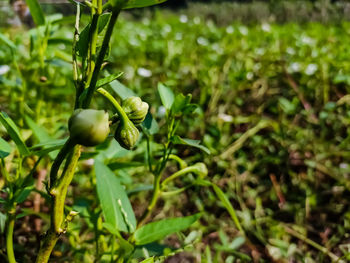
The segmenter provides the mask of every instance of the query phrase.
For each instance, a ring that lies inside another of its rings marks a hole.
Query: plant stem
[[[143,215],[141,217],[137,226],[137,228],[141,227],[146,221],[150,215],[157,202],[161,192],[160,189],[160,184],[161,176],[159,173],[156,177],[155,175],[154,183],[154,187],[152,195],[151,201]]]
[[[10,263],[16,263],[13,247],[13,235],[15,219],[15,211],[11,211],[15,209],[12,209],[12,210],[8,212],[8,218],[6,236],[6,245],[8,261]]]
[[[97,9],[92,7],[91,11],[92,15],[92,19],[90,29],[90,38],[89,36],[90,42],[89,40],[90,45],[89,52],[88,63],[88,67],[87,72],[88,76],[86,84],[89,87],[92,76],[92,72],[94,71],[95,65],[96,48],[97,44],[98,32],[98,20],[100,15]],[[92,4],[93,6],[97,6],[97,0],[92,0]]]
[[[41,246],[35,263],[47,263],[50,257],[50,255],[56,243],[60,236],[64,231],[63,227],[64,215],[64,204],[68,187],[73,177],[75,170],[77,164],[80,156],[80,148],[82,148],[78,145],[73,148],[72,153],[67,160],[65,168],[62,175],[58,180],[56,185],[50,189],[50,193],[52,197],[51,222],[50,228],[47,233]]]
[[[162,183],[162,186],[166,185],[169,181],[173,180],[178,177],[185,174],[192,172],[196,172],[199,170],[195,167],[192,166],[188,167],[187,167],[174,173],[170,176],[165,179]]]
[[[78,80],[79,75],[77,57],[76,55],[77,51],[77,43],[79,39],[79,33],[80,13],[80,4],[77,4],[76,18],[75,23],[75,29],[72,47],[72,51],[73,71],[73,78],[76,89],[76,95],[75,104],[75,108],[78,108],[79,97],[83,89],[82,90],[81,85]]]
[[[67,160],[65,169],[62,175],[58,180],[56,185],[49,191],[52,196],[54,201],[53,204],[54,204],[52,209],[53,215],[51,219],[53,223],[56,232],[58,233],[63,231],[61,227],[63,222],[64,214],[64,204],[67,192],[68,187],[73,178],[74,173],[77,162],[80,156],[80,146],[76,146],[69,156]]]
[[[123,109],[120,105],[109,92],[102,88],[98,88],[97,91],[99,93],[104,96],[107,100],[111,102],[115,108],[119,116],[123,122],[127,122],[129,119]]]
[[[106,54],[111,37],[113,32],[114,26],[116,22],[120,12],[119,8],[118,10],[113,11],[109,21],[106,33],[104,37],[102,45],[100,51],[96,60],[96,62],[89,85],[86,96],[83,101],[82,106],[84,108],[88,108],[91,102],[92,97],[95,90],[96,85],[99,73]]]
[[[329,256],[332,260],[332,262],[344,262],[336,255],[330,251],[326,248],[322,246],[298,232],[289,227],[284,225],[286,232],[295,237],[301,240],[317,249],[323,253]]]
[[[70,137],[63,146],[57,156],[52,165],[50,173],[50,188],[54,187],[55,184],[58,177],[58,171],[62,163],[67,155],[76,144],[75,144]]]

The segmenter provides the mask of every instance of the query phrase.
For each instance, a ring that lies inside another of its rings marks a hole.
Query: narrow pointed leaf
[[[10,117],[4,112],[1,112],[0,115],[0,121],[3,126],[4,126],[11,138],[15,143],[21,155],[25,156],[29,154],[29,151],[27,147],[21,138],[19,131],[17,127]]]
[[[29,8],[31,15],[33,18],[34,22],[37,26],[44,25],[45,23],[45,17],[40,5],[38,1],[36,0],[26,0],[26,2]]]
[[[161,83],[159,83],[158,86],[158,90],[163,106],[168,110],[170,110],[174,101],[175,97],[173,92],[172,90]]]
[[[165,2],[167,0],[129,0],[127,4],[123,7],[123,9],[138,8],[140,8],[155,5]]]
[[[139,228],[134,234],[134,238],[137,245],[142,245],[150,243],[162,239],[168,235],[177,232],[187,229],[189,227],[196,221],[200,218],[201,214],[197,214],[190,216],[186,217],[182,217],[167,219],[162,220],[150,223]]]
[[[118,73],[110,75],[104,78],[97,81],[96,88],[98,88],[108,84],[113,81],[117,79],[124,74],[122,73],[124,72],[118,72]]]
[[[4,158],[6,157],[10,154],[12,149],[11,148],[10,144],[6,141],[4,139],[0,138],[0,158]]]
[[[97,191],[106,223],[117,229],[121,231],[132,233],[136,228],[136,219],[129,200],[127,195],[124,189],[116,176],[106,165],[99,161],[95,159],[95,167],[96,179]]]
[[[240,230],[244,235],[244,231],[237,217],[235,210],[232,205],[225,193],[216,185],[214,184],[212,184],[213,189],[217,196],[220,200],[230,215],[236,226],[238,230]]]
[[[136,95],[133,91],[124,85],[119,81],[116,78],[115,81],[111,82],[110,85],[114,92],[123,100],[127,99],[128,98]]]
[[[174,136],[172,140],[174,144],[179,144],[191,146],[200,149],[208,154],[210,154],[210,150],[206,147],[202,145],[201,145],[199,140],[195,140],[184,138],[182,138],[176,135],[177,136]]]
[[[25,116],[25,120],[30,129],[32,130],[35,137],[39,142],[39,143],[43,143],[48,142],[50,143],[53,139],[43,127],[35,123],[29,116]],[[60,146],[57,147],[57,144],[56,147],[54,147],[48,150],[49,149],[44,149],[47,151],[43,151],[38,154],[39,155],[43,155],[48,153],[51,159],[54,159],[56,156],[58,152],[52,152],[60,148]]]

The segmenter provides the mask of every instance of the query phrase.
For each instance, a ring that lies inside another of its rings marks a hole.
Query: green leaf
[[[160,95],[161,100],[164,107],[168,110],[170,110],[174,101],[174,94],[172,90],[161,83],[158,83],[158,91]]]
[[[10,117],[4,112],[1,112],[0,115],[0,121],[7,131],[11,138],[15,143],[20,153],[20,154],[24,156],[29,155],[29,151],[22,139],[21,139],[18,128],[17,127]]]
[[[41,143],[52,140],[52,139],[47,132],[43,127],[36,124],[30,117],[26,115],[24,118],[26,122],[29,127],[33,132],[34,135],[37,140]]]
[[[98,22],[98,33],[101,33],[102,31],[105,27],[108,22],[111,15],[110,13],[106,13],[104,14],[103,14],[99,17]]]
[[[33,121],[30,117],[26,115],[25,118],[25,120],[30,129],[32,130],[35,137],[40,143],[51,142],[53,141],[52,137],[48,134],[46,130],[41,126],[40,126]],[[48,148],[45,149],[45,151],[36,154],[40,156],[45,154],[49,154],[50,158],[53,159],[56,157],[57,153],[54,153],[53,151],[58,149],[61,147],[55,147],[56,145],[55,146],[50,148],[48,152]]]
[[[128,98],[136,95],[132,90],[128,88],[116,79],[116,80],[110,83],[110,85],[114,92],[123,100],[127,99]]]
[[[154,257],[149,257],[151,258],[148,258],[140,262],[141,263],[154,263]]]
[[[96,88],[98,88],[108,84],[123,75],[123,72],[119,72],[114,74],[113,74],[106,77],[97,81]]]
[[[127,4],[123,7],[123,9],[138,8],[140,8],[155,5],[165,2],[167,0],[129,0]]]
[[[50,37],[48,40],[48,45],[52,45],[65,44],[71,46],[73,41],[71,40],[73,39],[69,39],[64,37]]]
[[[186,106],[186,105],[190,103],[191,99],[192,96],[189,94],[186,96],[185,96],[182,94],[177,94],[171,108],[172,112],[176,115],[176,114],[181,113]]]
[[[4,139],[0,138],[0,158],[4,158],[6,157],[10,154],[12,149],[11,148],[10,144],[6,141]]]
[[[175,135],[174,137],[173,135],[172,142],[175,144],[187,145],[190,146],[200,149],[208,154],[210,154],[210,150],[206,147],[202,145],[201,145],[199,140],[195,140],[184,138],[182,138],[177,135]]]
[[[135,231],[136,227],[136,219],[129,200],[127,195],[124,189],[116,176],[106,165],[99,161],[95,159],[95,165],[96,181],[98,197],[99,197],[103,213],[105,218],[105,222],[118,230],[131,233]]]
[[[201,214],[196,214],[191,216],[166,219],[154,222],[148,224],[143,226],[134,232],[134,237],[136,245],[142,245],[146,244],[162,239],[168,235],[177,232],[187,229],[191,225],[200,218]]]
[[[32,186],[27,186],[29,187],[26,187],[20,190],[20,193],[16,196],[15,201],[15,202],[19,204],[23,202],[33,190],[36,187]]]
[[[217,185],[213,184],[212,183],[212,187],[217,196],[223,204],[226,209],[230,215],[236,226],[238,230],[240,230],[244,235],[244,231],[236,215],[235,209],[233,207],[229,200],[225,194]]]
[[[122,254],[122,252],[125,256],[125,254],[129,254],[134,250],[134,246],[130,243],[124,239],[123,238],[119,238],[120,248],[119,253]],[[112,234],[118,237],[120,237],[120,235],[119,231],[110,224],[103,221],[102,226],[106,229]]]
[[[152,117],[151,113],[148,112],[146,116],[144,121],[143,121],[141,125],[144,133],[145,132],[148,135],[152,135],[156,134],[159,130],[159,128],[158,124],[154,118]]]
[[[140,167],[146,165],[142,162],[116,162],[108,164],[108,166],[112,171],[116,170],[129,168]]]
[[[88,24],[81,32],[79,35],[79,38],[77,44],[77,49],[79,56],[83,58],[87,56],[88,49],[89,43],[89,38],[90,24]]]
[[[44,25],[45,23],[45,17],[40,5],[38,1],[36,0],[26,0],[26,2],[29,8],[31,16],[32,16],[34,21],[37,26]]]
[[[67,139],[56,139],[54,140],[46,141],[42,143],[37,144],[31,147],[30,148],[31,151],[34,151],[43,148],[60,147],[64,145]]]
[[[7,217],[6,214],[0,212],[0,233],[4,233],[5,230],[6,220]]]
[[[11,48],[11,49],[13,53],[16,49],[16,46],[8,37],[1,33],[0,34],[0,41],[4,42],[7,46]]]

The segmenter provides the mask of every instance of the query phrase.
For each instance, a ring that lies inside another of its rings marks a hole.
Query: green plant
[[[7,196],[5,203],[7,214],[6,232],[7,256],[10,263],[16,262],[12,238],[16,216],[15,212],[17,204],[24,201],[32,189],[30,182],[33,172],[43,157],[58,149],[57,154],[49,156],[53,159],[50,171],[50,179],[46,184],[47,198],[51,204],[50,226],[43,237],[36,259],[37,263],[47,263],[60,236],[68,231],[68,225],[78,213],[71,209],[65,214],[65,202],[69,186],[73,179],[83,147],[91,147],[98,146],[106,140],[110,131],[110,124],[115,130],[115,139],[123,147],[129,150],[135,146],[139,137],[139,130],[135,125],[139,125],[147,139],[147,151],[149,170],[155,176],[151,200],[147,208],[137,224],[128,196],[111,170],[100,159],[95,159],[95,168],[97,191],[102,209],[97,213],[98,219],[103,213],[104,219],[102,226],[117,240],[111,241],[110,256],[111,261],[123,262],[128,260],[133,256],[136,246],[143,246],[163,238],[172,233],[186,229],[199,218],[199,214],[181,218],[166,219],[146,224],[159,198],[164,192],[166,184],[178,177],[190,173],[203,177],[207,174],[206,166],[202,163],[187,167],[164,180],[162,175],[170,159],[178,160],[182,166],[186,163],[172,153],[175,145],[182,144],[197,147],[208,152],[206,148],[195,141],[183,139],[176,135],[176,131],[182,117],[189,114],[197,107],[190,103],[191,96],[179,95],[175,97],[171,90],[163,85],[159,85],[160,96],[167,111],[166,121],[168,130],[161,156],[155,158],[149,144],[155,129],[151,115],[145,120],[150,106],[137,97],[130,97],[123,100],[122,106],[109,92],[102,87],[117,79],[121,74],[115,74],[99,79],[100,72],[109,50],[110,41],[117,18],[122,9],[141,7],[156,4],[163,1],[148,0],[144,1],[118,0],[110,1],[103,6],[102,0],[84,1],[91,11],[91,19],[87,26],[80,32],[80,4],[75,2],[77,9],[73,47],[73,81],[76,91],[74,110],[68,122],[69,138],[59,142],[47,142],[33,149],[28,149],[20,135],[17,127],[6,114],[1,114],[1,121],[9,134],[16,144],[19,151],[19,162],[16,177],[6,176]],[[44,28],[44,44],[48,44],[50,22],[47,22],[37,1],[28,1],[31,12],[39,31]],[[100,94],[113,106],[111,122],[107,112],[89,108],[96,92]],[[34,156],[35,164],[30,173],[22,178],[22,159]],[[30,118],[26,117],[28,124],[40,135],[49,136],[34,123]],[[45,48],[40,53],[41,65],[39,71],[45,71],[44,59],[47,54]],[[96,262],[103,258],[97,241]],[[173,192],[181,192],[189,186],[186,186]],[[101,224],[97,219],[96,226],[100,231]],[[104,236],[96,232],[98,240]],[[7,174],[3,161],[2,170]],[[23,108],[18,114],[24,115]],[[120,232],[128,233],[128,238]],[[16,58],[12,61],[16,64]],[[101,44],[99,38],[103,39]],[[8,41],[9,46],[13,45]]]

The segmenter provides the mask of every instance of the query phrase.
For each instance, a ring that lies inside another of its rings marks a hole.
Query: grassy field
[[[345,262],[350,259],[349,233],[350,225],[349,195],[350,185],[349,147],[350,101],[350,24],[324,25],[316,23],[278,25],[266,23],[251,25],[235,23],[222,27],[196,16],[176,15],[163,16],[159,11],[151,16],[138,21],[121,18],[110,47],[108,63],[104,66],[104,75],[125,72],[118,80],[112,82],[104,88],[122,99],[135,93],[149,104],[153,122],[150,142],[148,133],[143,132],[135,150],[127,152],[111,140],[96,148],[84,148],[79,166],[68,192],[66,209],[80,212],[72,221],[65,236],[58,241],[51,262],[110,262],[115,236],[107,235],[102,225],[103,220],[91,160],[102,160],[115,173],[126,190],[137,219],[141,217],[150,197],[153,181],[148,165],[147,147],[151,148],[155,158],[161,157],[162,147],[168,135],[169,125],[165,119],[166,108],[157,88],[160,82],[177,94],[192,94],[192,103],[198,105],[193,113],[183,116],[176,133],[182,138],[200,140],[205,150],[179,145],[171,152],[189,165],[205,163],[209,173],[203,178],[217,186],[211,187],[199,182],[193,173],[174,180],[156,205],[150,219],[155,220],[201,213],[201,218],[187,230],[146,246],[137,246],[132,262],[151,255],[170,255],[165,262]],[[2,201],[8,197],[8,187],[4,173],[14,173],[23,164],[22,174],[30,173],[32,180],[25,186],[27,190],[17,201],[17,219],[14,232],[15,250],[18,262],[34,262],[40,236],[48,226],[48,201],[44,183],[50,163],[57,151],[45,152],[44,142],[62,139],[67,135],[67,123],[75,97],[71,55],[74,17],[53,17],[49,27],[36,29],[8,28],[1,30],[0,67],[0,111],[7,113],[20,129],[20,135],[27,146],[34,151],[40,147],[41,162],[36,167],[37,157],[19,159],[15,146],[5,128],[1,127],[1,152],[9,152],[1,166]],[[179,170],[177,162],[171,161],[164,170],[164,179]],[[98,96],[91,102],[94,108],[106,107],[111,113],[112,107]],[[6,205],[1,206],[0,227],[4,231]],[[1,260],[6,260],[5,245],[1,245]],[[5,244],[5,236],[1,236],[1,244]],[[235,213],[239,222],[235,222]]]

